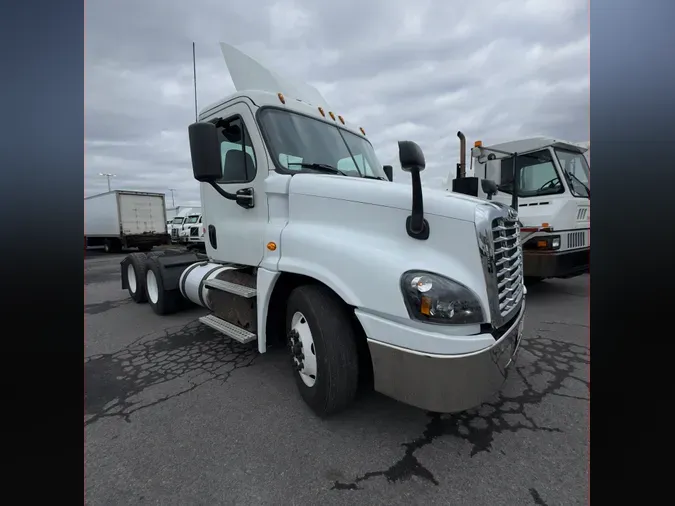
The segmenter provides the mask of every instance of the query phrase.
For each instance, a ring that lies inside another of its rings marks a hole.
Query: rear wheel
[[[131,298],[137,303],[142,303],[147,301],[146,289],[145,285],[146,281],[146,273],[147,269],[146,264],[146,256],[142,253],[132,253],[127,256],[128,262],[125,270],[126,282],[127,288]]]
[[[161,267],[155,256],[146,258],[146,280],[145,285],[148,303],[156,314],[161,315],[173,314],[179,310],[182,299],[182,297],[178,289],[172,290],[165,290],[164,285]]]
[[[112,238],[114,239],[106,239],[104,242],[104,249],[106,253],[117,253],[121,252],[122,248],[121,242],[117,239]]]
[[[297,385],[304,400],[319,416],[327,416],[345,409],[353,400],[357,392],[359,376],[359,366],[355,332],[345,305],[336,295],[327,288],[319,285],[305,285],[293,290],[288,299],[286,318],[287,336]]]

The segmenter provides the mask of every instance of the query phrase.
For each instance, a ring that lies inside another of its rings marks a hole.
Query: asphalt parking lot
[[[518,361],[501,393],[478,409],[455,416],[430,414],[398,403],[373,392],[364,393],[353,408],[325,422],[315,418],[298,395],[284,349],[259,356],[253,346],[236,344],[195,321],[206,312],[200,307],[167,317],[156,316],[147,305],[134,304],[120,286],[119,263],[124,256],[89,252],[85,261],[85,492],[88,505],[160,504],[165,505],[329,505],[333,504],[518,505],[572,505],[588,503],[589,367],[589,276],[550,281],[529,287],[525,335]]]

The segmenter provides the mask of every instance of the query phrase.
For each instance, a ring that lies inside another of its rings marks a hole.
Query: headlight
[[[561,245],[561,240],[559,235],[549,235],[545,236],[539,236],[531,239],[524,244],[523,248],[529,250],[558,250]]]
[[[405,303],[409,314],[412,319],[430,323],[451,324],[477,324],[485,322],[482,308],[478,297],[468,288],[457,282],[439,275],[421,271],[408,271],[401,276],[401,287]]]

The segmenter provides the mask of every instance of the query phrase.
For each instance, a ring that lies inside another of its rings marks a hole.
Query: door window
[[[219,120],[216,124],[220,141],[221,153],[221,164],[223,177],[217,182],[222,184],[235,183],[247,183],[254,180],[257,172],[256,159],[251,140],[243,120],[241,117],[237,116],[226,120]]]

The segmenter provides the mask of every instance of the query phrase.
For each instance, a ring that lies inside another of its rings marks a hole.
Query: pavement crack
[[[555,325],[570,326],[586,328],[590,328],[590,326],[585,324],[574,323],[557,321],[542,321],[541,324]]]
[[[84,313],[90,315],[98,314],[106,312],[112,309],[118,308],[131,302],[133,300],[130,298],[114,301],[107,301],[99,303],[86,304],[84,307]]]
[[[400,445],[405,449],[401,458],[386,469],[370,471],[358,476],[351,482],[333,481],[332,490],[358,490],[364,482],[382,476],[390,483],[405,481],[414,477],[438,487],[439,482],[431,471],[420,462],[416,454],[421,449],[432,444],[439,438],[448,436],[464,440],[471,445],[470,456],[492,451],[495,436],[504,433],[516,433],[522,431],[561,433],[564,429],[539,423],[527,410],[542,403],[549,396],[560,395],[587,400],[583,395],[560,391],[569,388],[569,379],[576,381],[575,386],[587,394],[590,382],[573,373],[588,371],[589,353],[588,348],[567,342],[538,336],[522,340],[521,352],[528,352],[533,360],[523,360],[522,355],[510,371],[507,382],[495,401],[485,403],[475,409],[455,414],[445,415],[437,413],[428,413],[430,419],[420,437]]]
[[[541,497],[541,496],[538,491],[534,488],[530,488],[529,490],[530,494],[533,498],[534,504],[541,506],[547,506],[547,504]]]
[[[251,366],[258,354],[252,344],[244,345],[224,337],[195,320],[189,324],[141,337],[118,352],[91,356],[85,360],[85,427],[105,418],[120,418],[130,423],[133,414],[186,394],[211,381],[226,382],[234,371]],[[153,396],[152,388],[162,392]]]

